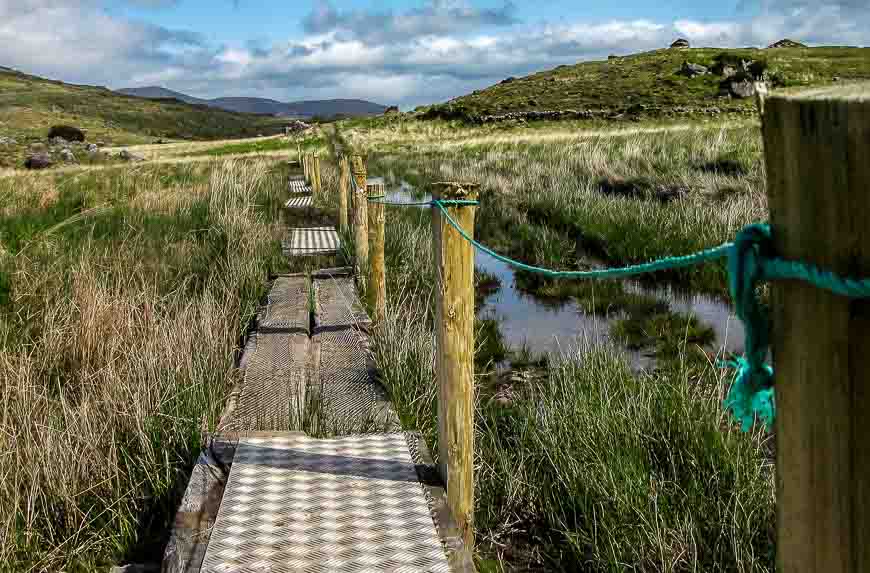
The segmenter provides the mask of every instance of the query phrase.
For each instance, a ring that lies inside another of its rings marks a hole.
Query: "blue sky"
[[[119,87],[159,85],[201,97],[242,95],[285,100],[356,97],[406,107],[446,100],[495,83],[509,75],[517,76],[563,64],[665,47],[678,36],[702,46],[764,46],[785,36],[812,44],[870,44],[870,0],[535,0],[0,0],[0,65],[67,81]]]

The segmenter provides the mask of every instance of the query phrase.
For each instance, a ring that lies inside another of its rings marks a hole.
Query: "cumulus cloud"
[[[212,45],[195,32],[165,28],[110,15],[99,0],[0,0],[0,64],[70,81],[106,84],[116,87],[158,84],[199,97],[231,95],[259,96],[282,100],[340,97],[357,97],[407,106],[444,100],[494,83],[509,75],[517,76],[562,64],[665,47],[677,36],[687,37],[695,46],[763,46],[784,37],[812,43],[868,44],[870,19],[861,0],[820,0],[811,6],[807,0],[761,0],[753,14],[729,21],[676,20],[670,21],[636,20],[527,24],[517,22],[514,4],[507,1],[495,8],[479,8],[469,0],[432,0],[424,6],[400,12],[337,10],[330,1],[320,2],[303,20],[304,35],[271,44]],[[154,5],[174,0],[123,0]]]

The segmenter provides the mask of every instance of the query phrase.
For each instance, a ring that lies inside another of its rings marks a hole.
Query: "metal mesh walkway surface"
[[[289,188],[290,194],[312,194],[312,188],[306,184],[303,179],[290,179],[289,184]]]
[[[323,413],[326,420],[340,421],[342,427],[349,432],[399,429],[399,422],[389,402],[387,394],[378,382],[370,356],[370,341],[366,331],[370,321],[360,301],[352,277],[319,277],[314,279],[315,303],[315,318],[312,343],[317,349],[317,374],[309,381],[308,392],[321,398]]]
[[[208,573],[359,572],[449,572],[449,567],[403,434],[381,434],[325,440],[290,433],[271,437],[245,438],[238,446],[220,509],[201,570]]]
[[[236,431],[253,430],[287,430],[293,421],[300,418],[304,402],[309,365],[309,283],[306,277],[279,277],[272,285],[266,307],[261,311],[252,354],[246,361],[243,380],[233,409],[223,429]]]
[[[337,231],[331,227],[313,227],[311,228],[296,228],[290,229],[290,236],[284,247],[285,254],[289,256],[303,256],[327,254],[332,254],[336,253],[340,245],[340,240]]]
[[[284,207],[296,209],[300,208],[313,207],[313,197],[310,195],[297,195],[289,198]]]

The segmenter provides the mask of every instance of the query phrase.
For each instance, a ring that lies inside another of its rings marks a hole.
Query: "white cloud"
[[[784,37],[814,43],[867,44],[870,39],[870,13],[864,0],[821,0],[815,5],[806,0],[758,0],[757,12],[739,21],[705,21],[678,19],[672,21],[628,20],[521,25],[515,22],[513,4],[506,1],[500,8],[485,10],[473,7],[470,0],[431,0],[426,6],[402,13],[350,11],[340,12],[323,2],[305,21],[309,31],[303,36],[264,47],[208,45],[198,34],[111,17],[100,0],[0,0],[0,64],[70,81],[120,86],[158,84],[200,97],[231,95],[263,96],[283,100],[332,97],[357,97],[406,106],[447,99],[494,83],[509,75],[516,76],[562,64],[665,47],[677,36],[686,36],[694,45],[717,46],[765,45]],[[360,23],[385,23],[386,27],[376,34],[358,32],[353,26]],[[157,6],[171,4],[174,0],[124,0]]]

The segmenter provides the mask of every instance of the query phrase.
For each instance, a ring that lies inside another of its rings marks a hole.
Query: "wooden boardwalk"
[[[361,304],[350,269],[323,269],[313,273],[276,277],[258,317],[256,331],[249,339],[239,365],[241,381],[230,398],[212,446],[202,455],[182,504],[164,562],[165,572],[373,572],[377,571],[424,572],[473,571],[469,561],[451,557],[460,545],[431,459],[419,434],[403,432],[385,391],[377,381],[369,347],[370,320]],[[290,229],[288,256],[337,253],[337,248],[306,247],[306,237],[330,235],[327,228]],[[306,208],[306,203],[288,203],[288,208]],[[292,182],[291,191],[301,189],[299,182]]]

